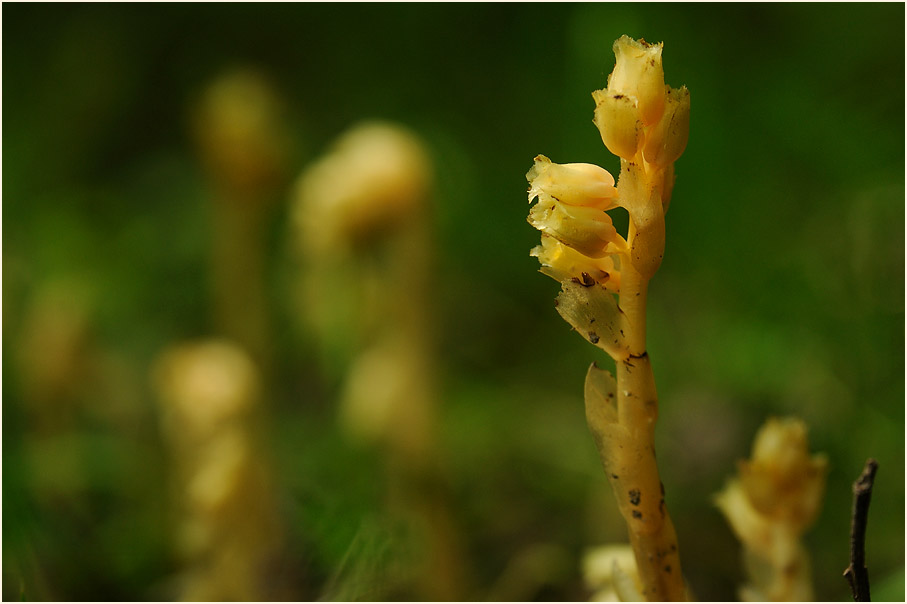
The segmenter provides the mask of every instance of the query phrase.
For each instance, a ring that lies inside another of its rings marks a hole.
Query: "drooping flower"
[[[530,201],[539,195],[546,194],[567,205],[596,208],[602,210],[607,210],[616,207],[617,192],[613,176],[606,170],[596,165],[584,163],[555,164],[542,154],[535,158],[533,167],[526,176],[530,183],[529,197]]]
[[[530,255],[538,258],[542,266],[541,272],[560,282],[573,281],[586,286],[597,284],[614,293],[619,292],[620,280],[620,272],[611,256],[599,258],[590,258],[561,243],[553,237],[543,234],[541,240],[541,244],[530,251]]]
[[[528,220],[537,229],[590,258],[600,258],[626,248],[626,242],[617,232],[605,210],[616,207],[617,192],[613,178],[605,169],[589,164],[554,164],[547,157],[539,155],[526,177],[530,184],[529,195],[530,202],[537,198],[537,204],[531,208]]]

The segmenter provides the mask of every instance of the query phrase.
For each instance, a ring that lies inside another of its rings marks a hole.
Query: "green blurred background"
[[[285,101],[294,176],[348,127],[367,117],[406,124],[426,141],[436,166],[436,307],[442,407],[441,449],[450,473],[453,512],[470,561],[469,598],[586,600],[579,562],[585,547],[627,538],[584,422],[582,384],[587,365],[605,355],[571,332],[552,307],[558,288],[527,254],[539,236],[526,222],[525,173],[539,152],[558,162],[591,162],[619,171],[592,124],[592,91],[603,87],[613,65],[612,42],[622,34],[663,42],[666,82],[690,88],[693,107],[689,147],[678,163],[664,262],[650,289],[650,350],[661,400],[658,437],[660,465],[688,579],[700,600],[733,600],[741,575],[738,544],[711,502],[767,416],[796,415],[808,422],[812,449],[828,453],[830,468],[824,511],[808,536],[819,600],[849,600],[842,572],[847,563],[852,482],[870,455],[880,462],[869,522],[867,557],[876,600],[904,598],[904,5],[860,4],[685,5],[681,4],[99,5],[5,4],[3,15],[3,599],[127,600],[167,598],[166,581],[178,568],[169,536],[168,465],[148,371],[158,353],[173,342],[210,334],[208,186],[189,136],[190,102],[213,76],[234,65],[252,65],[270,78]],[[335,403],[342,376],[325,372],[290,299],[288,189],[270,227],[268,285],[276,367],[270,385],[269,454],[276,465],[297,599],[328,598],[347,575],[361,582],[343,597],[382,599],[380,566],[393,556],[393,536],[384,523],[382,476],[373,452],[350,446],[337,427]],[[84,309],[87,348],[106,361],[65,405],[66,431],[39,441],[23,396],[21,349],[38,291],[63,281]],[[541,548],[552,562],[526,578],[515,562]]]

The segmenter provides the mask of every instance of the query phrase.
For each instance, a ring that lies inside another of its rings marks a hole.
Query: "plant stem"
[[[222,335],[242,345],[252,356],[263,372],[267,373],[270,369],[267,301],[264,270],[265,229],[269,212],[267,200],[255,195],[226,190],[222,190],[212,206],[213,238],[211,265],[215,329]]]
[[[644,352],[638,356],[633,354],[627,359],[617,363],[617,398],[618,422],[628,433],[627,446],[613,452],[620,472],[608,473],[622,514],[627,524],[643,588],[643,594],[649,601],[681,601],[687,599],[681,572],[676,535],[665,504],[664,493],[657,466],[654,444],[654,429],[657,416],[657,394],[648,354]]]
[[[621,265],[622,279],[620,297],[620,307],[626,319],[627,339],[630,357],[616,362],[618,424],[627,431],[629,448],[617,443],[619,449],[611,452],[618,461],[619,472],[608,472],[622,514],[627,524],[645,597],[650,601],[686,601],[686,591],[682,577],[675,530],[666,508],[663,487],[657,467],[654,442],[654,429],[658,411],[658,401],[653,374],[646,347],[646,305],[648,281],[634,267],[627,255]],[[637,235],[632,219],[627,237],[631,245]]]
[[[628,255],[623,255],[621,265],[621,289],[619,305],[625,316],[630,331],[626,336],[630,355],[639,356],[646,352],[646,312],[648,281],[634,268]],[[632,220],[628,235],[628,241],[631,246],[636,235]]]
[[[631,533],[630,542],[636,556],[640,577],[643,584],[643,596],[650,601],[687,601],[686,591],[681,574],[676,535],[672,521],[666,513],[661,526],[657,532],[650,535]],[[640,557],[645,557],[645,562],[640,561]]]

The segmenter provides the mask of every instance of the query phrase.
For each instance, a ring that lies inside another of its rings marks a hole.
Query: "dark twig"
[[[865,565],[865,538],[868,514],[874,479],[879,464],[873,459],[869,459],[859,477],[852,486],[854,495],[851,530],[850,555],[850,563],[844,572],[844,576],[850,585],[854,601],[860,602],[871,601],[868,571]]]

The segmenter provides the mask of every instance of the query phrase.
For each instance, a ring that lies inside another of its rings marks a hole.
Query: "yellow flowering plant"
[[[542,232],[541,244],[530,252],[541,261],[542,272],[560,282],[562,290],[556,301],[559,314],[590,342],[608,353],[616,362],[616,377],[593,363],[586,376],[585,395],[587,421],[627,526],[636,562],[640,596],[649,600],[686,600],[687,592],[681,573],[676,535],[665,503],[664,492],[655,459],[654,428],[657,415],[657,393],[646,346],[646,300],[648,283],[661,264],[665,243],[665,215],[674,185],[674,164],[686,147],[689,128],[690,95],[688,89],[665,86],[662,62],[663,44],[650,44],[623,36],[613,44],[617,62],[605,89],[594,92],[594,121],[607,148],[621,159],[621,171],[617,182],[604,168],[584,163],[556,164],[540,154],[528,174],[531,225]],[[619,207],[628,210],[629,226],[626,237],[618,233],[606,211]]]

